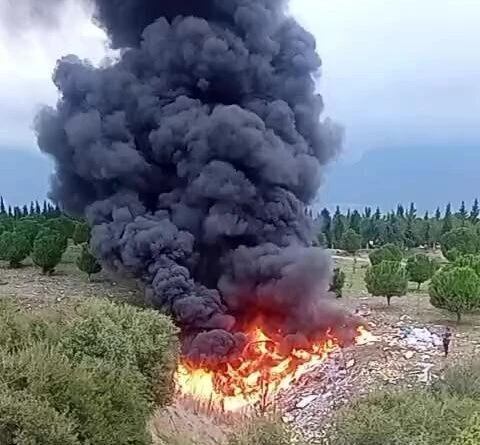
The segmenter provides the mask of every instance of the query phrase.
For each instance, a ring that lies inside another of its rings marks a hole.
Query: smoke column
[[[314,76],[321,67],[313,36],[286,14],[286,2],[277,0],[96,0],[94,20],[107,32],[113,48],[122,49],[119,60],[98,68],[72,55],[60,59],[52,77],[61,95],[56,107],[43,109],[36,120],[39,147],[57,161],[51,196],[73,215],[85,214],[92,228],[92,249],[107,268],[143,280],[148,300],[154,307],[172,315],[183,331],[185,355],[194,358],[225,357],[239,350],[244,341],[243,328],[258,316],[268,328],[289,338],[316,336],[333,323],[344,324],[344,315],[326,305],[324,299],[332,271],[330,259],[321,249],[312,246],[314,236],[306,208],[318,191],[324,166],[338,152],[343,134],[337,125],[319,118],[323,109],[322,98],[315,93]]]

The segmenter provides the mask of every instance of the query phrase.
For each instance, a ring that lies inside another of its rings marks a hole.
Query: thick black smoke
[[[70,213],[86,215],[93,228],[92,248],[105,264],[114,270],[143,279],[152,305],[173,315],[185,333],[185,352],[193,357],[231,354],[243,343],[242,327],[259,315],[271,330],[289,336],[313,336],[333,322],[340,324],[346,320],[320,302],[326,291],[331,273],[330,258],[321,250],[312,246],[313,234],[305,209],[318,192],[324,166],[337,152],[341,143],[341,130],[328,120],[321,122],[322,98],[315,93],[314,75],[321,66],[313,37],[285,13],[285,2],[277,0],[96,0],[96,21],[108,32],[113,46],[123,48],[120,60],[98,69],[72,55],[59,60],[53,79],[61,94],[56,108],[43,109],[36,121],[40,149],[54,157],[57,166],[52,195]]]

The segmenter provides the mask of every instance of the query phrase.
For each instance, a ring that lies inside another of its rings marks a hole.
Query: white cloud
[[[67,4],[61,14],[62,20],[59,27],[51,30],[43,28],[11,35],[6,28],[0,29],[0,149],[14,148],[31,149],[35,148],[35,138],[31,127],[36,110],[43,104],[54,104],[58,95],[51,79],[53,69],[58,58],[66,54],[73,53],[91,60],[95,63],[100,61],[105,53],[106,38],[103,32],[93,25],[88,19],[87,11],[73,1]]]
[[[295,0],[290,7],[298,18],[317,38],[319,52],[324,62],[324,74],[322,88],[328,112],[347,126],[348,149],[352,153],[358,153],[366,149],[387,146],[450,144],[480,144],[480,127],[478,123],[480,112],[480,60],[477,55],[480,47],[480,3],[476,0]]]

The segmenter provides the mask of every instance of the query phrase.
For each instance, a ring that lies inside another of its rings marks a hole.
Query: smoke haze
[[[178,0],[174,1],[96,0],[94,18],[107,33],[114,48],[122,49],[120,59],[98,68],[70,54],[58,62],[53,78],[61,95],[56,108],[44,108],[35,121],[39,147],[56,161],[56,173],[52,186],[52,198],[74,215],[86,214],[92,229],[92,249],[108,268],[143,280],[148,300],[153,306],[172,315],[184,331],[184,353],[193,358],[225,356],[237,352],[244,341],[243,328],[259,316],[271,330],[287,336],[317,336],[333,320],[339,325],[346,320],[324,303],[332,268],[329,257],[320,249],[312,246],[314,235],[306,207],[314,198],[320,185],[324,166],[335,156],[341,146],[342,131],[334,122],[319,119],[323,110],[322,98],[315,93],[314,77],[321,66],[313,37],[286,14],[286,3],[278,0]]]

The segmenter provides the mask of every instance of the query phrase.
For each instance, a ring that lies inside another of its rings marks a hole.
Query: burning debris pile
[[[112,48],[121,49],[119,59],[97,67],[70,54],[59,61],[52,78],[61,95],[55,108],[44,108],[36,119],[39,148],[54,158],[56,165],[51,197],[72,214],[86,215],[92,229],[92,249],[107,268],[143,280],[148,300],[153,306],[172,315],[182,330],[184,358],[179,370],[183,390],[193,378],[213,387],[210,394],[224,394],[229,404],[241,393],[246,400],[259,398],[258,383],[282,387],[285,372],[294,377],[308,362],[319,360],[333,348],[356,341],[358,320],[327,305],[325,298],[332,271],[331,259],[319,248],[313,247],[314,236],[306,208],[316,195],[325,165],[339,150],[343,132],[329,120],[321,121],[322,99],[316,92],[314,77],[321,66],[313,37],[286,13],[286,1],[274,0],[136,0],[95,0],[94,19],[109,34]],[[266,368],[271,378],[266,383],[261,375]]]

